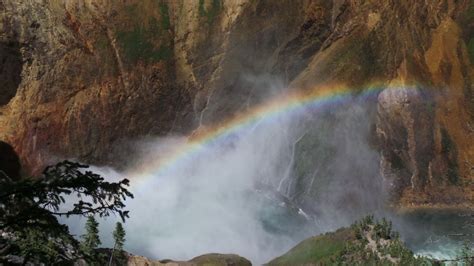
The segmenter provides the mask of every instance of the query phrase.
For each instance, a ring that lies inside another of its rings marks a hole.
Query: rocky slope
[[[436,260],[432,258],[416,255],[407,248],[397,232],[393,231],[391,222],[384,219],[380,221],[375,221],[369,216],[354,224],[349,228],[341,228],[334,232],[329,232],[325,234],[309,238],[303,241],[284,254],[270,261],[265,265],[379,265],[441,265],[462,264],[470,265],[473,259],[471,256],[473,251],[469,246],[463,247],[466,249],[458,257],[450,260]]]
[[[32,174],[56,157],[71,157],[94,163],[124,164],[119,150],[128,155],[126,140],[140,137],[181,133],[186,134],[197,128],[222,120],[261,101],[262,87],[251,78],[263,74],[279,77],[284,85],[294,89],[309,90],[330,84],[345,84],[351,88],[360,88],[373,83],[404,85],[417,89],[380,92],[373,122],[381,155],[382,173],[391,185],[395,200],[405,205],[439,204],[472,208],[474,172],[474,90],[473,86],[474,36],[474,3],[468,0],[400,1],[317,0],[313,1],[231,1],[203,0],[198,1],[134,0],[121,1],[99,0],[64,1],[56,0],[2,0],[0,4],[0,138],[12,144],[19,153],[25,169]]]
[[[129,255],[127,265],[130,266],[188,266],[198,266],[202,265],[211,266],[248,266],[252,265],[251,262],[244,258],[237,255],[229,254],[205,254],[192,259],[186,262],[166,260],[162,261],[153,260],[140,256]]]
[[[154,260],[141,256],[125,253],[124,258],[117,259],[117,253],[110,261],[102,262],[95,262],[115,266],[121,266],[125,265],[130,266],[202,266],[252,266],[251,262],[244,258],[234,254],[217,254],[215,253],[202,255],[187,261],[159,260]],[[88,266],[89,264],[85,260],[81,259],[73,263],[74,266]],[[111,249],[100,249],[105,258],[110,258]]]

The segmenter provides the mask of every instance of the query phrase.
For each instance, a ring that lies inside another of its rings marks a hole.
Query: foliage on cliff
[[[343,228],[333,232],[311,238],[302,242],[285,254],[269,262],[268,265],[306,265],[310,264],[323,265],[353,265],[357,264],[370,265],[422,265],[432,263],[432,261],[423,257],[416,257],[401,241],[398,234],[392,230],[391,222],[384,219],[376,222],[372,216],[367,216],[360,221],[355,223],[349,228]]]

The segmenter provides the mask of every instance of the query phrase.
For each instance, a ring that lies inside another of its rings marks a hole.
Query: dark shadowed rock
[[[20,160],[18,156],[12,146],[5,142],[1,141],[0,142],[0,171],[2,171],[9,177],[13,179],[16,179],[20,178],[20,173],[21,167]]]

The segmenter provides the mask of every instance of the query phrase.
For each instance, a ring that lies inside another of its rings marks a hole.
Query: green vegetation
[[[447,160],[448,168],[447,178],[449,183],[453,185],[458,185],[459,183],[459,173],[457,159],[457,151],[455,142],[453,141],[449,135],[449,134],[446,129],[442,129],[441,132],[441,143],[442,153],[445,154]]]
[[[83,236],[82,234],[83,241],[81,244],[81,248],[84,254],[90,257],[96,257],[97,254],[95,253],[97,248],[101,245],[101,242],[98,233],[99,233],[98,226],[99,225],[97,221],[95,219],[92,215],[88,217],[85,227],[86,228],[86,232]]]
[[[474,20],[474,0],[471,0],[470,3],[468,11],[468,17],[470,20]]]
[[[101,51],[103,51],[107,49],[109,45],[109,42],[105,34],[104,35],[100,35],[98,39],[97,39],[95,43],[95,47],[96,47]]]
[[[170,23],[169,10],[168,5],[164,2],[160,2],[160,11],[161,21],[161,25],[164,30],[166,30],[170,29],[171,24]]]
[[[428,258],[422,257],[416,257],[403,243],[400,239],[398,232],[393,231],[391,222],[383,218],[379,221],[376,221],[373,216],[367,216],[360,221],[353,224],[351,227],[359,241],[354,242],[346,245],[346,251],[345,255],[350,259],[349,261],[353,263],[361,262],[378,265],[390,265],[395,263],[403,265],[428,265],[432,262]],[[370,241],[375,241],[376,245],[376,250],[370,250],[369,254],[367,254],[367,245]]]
[[[392,229],[392,223],[384,218],[378,221],[372,216],[367,216],[362,219],[352,224],[350,228],[345,228],[319,236],[310,238],[302,242],[285,254],[271,261],[266,265],[446,265],[472,265],[474,258],[474,252],[471,246],[466,242],[457,259],[446,261],[439,261],[420,256],[415,256],[413,252],[408,249],[400,239],[399,234]]]
[[[124,199],[134,196],[125,188],[130,184],[127,179],[114,183],[105,182],[101,176],[89,171],[83,170],[89,166],[67,161],[64,161],[53,166],[47,167],[40,178],[13,180],[2,171],[0,171],[0,222],[0,264],[37,264],[44,263],[48,265],[55,264],[66,264],[84,256],[89,259],[87,255],[80,252],[79,243],[70,234],[67,226],[59,223],[57,216],[63,216],[68,217],[72,215],[88,216],[96,214],[102,217],[117,213],[124,221],[128,216],[128,211],[124,211]],[[77,195],[78,199],[70,209],[62,209],[66,195],[72,196]],[[16,262],[11,260],[12,256],[19,258]],[[92,241],[93,247],[98,241]],[[82,201],[89,198],[90,202]],[[90,221],[91,229],[94,225]]]
[[[124,247],[126,233],[122,225],[122,223],[118,222],[117,221],[116,226],[113,235],[115,243],[113,252],[117,254],[116,256],[117,260],[122,261],[125,259],[123,247]]]
[[[285,254],[268,263],[268,265],[357,265],[391,265],[395,264],[406,265],[430,265],[434,262],[425,257],[417,257],[408,249],[407,249],[399,238],[399,234],[393,231],[391,222],[384,219],[377,221],[372,216],[368,216],[353,224],[350,228],[344,228],[332,233],[328,233],[324,235],[311,238],[302,242]]]
[[[459,256],[459,260],[466,265],[474,265],[474,247],[466,240],[463,245],[463,247],[460,252]]]
[[[252,265],[251,262],[244,258],[237,255],[227,254],[206,254],[208,255],[204,255],[196,257],[189,261],[192,265],[214,266],[221,265],[245,266],[249,266]]]
[[[101,66],[100,71],[102,71],[106,73],[107,74],[114,75],[118,74],[118,68],[113,50],[108,38],[105,32],[102,33],[102,34],[98,36],[94,43],[94,47],[102,63],[102,68]]]
[[[126,6],[124,13],[130,23],[119,31],[117,33],[117,39],[126,62],[133,65],[139,62],[150,63],[158,62],[162,60],[166,60],[170,58],[172,54],[172,40],[168,31],[171,27],[168,5],[162,1],[157,2],[152,2],[141,5],[135,4]],[[148,9],[159,11],[159,18],[154,12],[146,13]]]
[[[375,224],[374,228],[375,234],[376,239],[387,239],[398,238],[398,234],[397,236],[392,230],[392,222],[387,220],[384,217],[379,223]]]
[[[469,27],[466,29],[468,30],[467,35],[465,40],[467,44],[467,48],[471,64],[474,64],[474,39],[472,36],[472,29],[469,29]],[[464,25],[469,25],[473,23],[474,23],[474,0],[470,0],[469,7],[467,11],[466,17],[467,17],[466,21],[462,21]]]
[[[469,57],[471,64],[474,64],[474,38],[471,38],[469,41],[468,45],[468,49]]]
[[[326,66],[320,71],[330,77],[337,73],[338,80],[347,80],[351,81],[351,84],[361,85],[365,83],[373,77],[381,76],[383,69],[378,63],[380,55],[376,43],[366,41],[368,40],[377,38],[371,38],[374,33],[372,31],[371,35],[365,36],[350,37],[345,41],[343,45],[339,46],[335,52],[338,55],[332,61],[328,62]],[[357,76],[353,74],[357,72]]]
[[[305,240],[296,246],[287,253],[282,256],[275,259],[268,263],[268,265],[302,265],[317,262],[323,265],[331,263],[334,260],[342,255],[345,249],[345,242],[355,240],[350,229],[341,229],[333,233],[330,233]]]
[[[117,222],[116,225],[113,235],[115,242],[115,249],[117,249],[119,251],[123,251],[123,247],[125,242],[125,236],[126,234],[121,222]]]
[[[16,239],[15,244],[15,253],[25,259],[25,261],[31,261],[42,262],[48,265],[56,263],[63,260],[59,259],[64,255],[59,245],[68,244],[72,244],[74,240],[66,235],[59,235],[52,239],[49,232],[35,228],[27,228],[24,230],[18,231],[13,234]],[[7,261],[3,258],[0,258],[0,264]]]
[[[170,58],[172,51],[171,47],[163,45],[158,48],[150,41],[150,37],[156,34],[159,35],[159,33],[141,28],[136,28],[131,31],[123,31],[119,32],[117,38],[121,45],[125,55],[129,62],[133,63],[137,63],[139,61],[144,61],[148,63],[163,60]]]
[[[212,0],[211,7],[207,10],[206,11],[204,0],[199,0],[199,14],[201,17],[205,17],[207,18],[207,22],[208,24],[212,24],[217,16],[218,16],[222,4],[220,0]]]

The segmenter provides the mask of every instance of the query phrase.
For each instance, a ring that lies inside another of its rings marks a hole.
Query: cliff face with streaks
[[[132,139],[174,133],[186,134],[202,125],[212,124],[258,103],[261,88],[250,77],[264,75],[276,76],[288,87],[306,90],[329,84],[343,84],[356,88],[375,82],[416,85],[416,90],[383,91],[379,95],[374,129],[381,156],[381,169],[397,201],[406,206],[427,204],[472,205],[474,173],[474,91],[473,84],[474,42],[474,3],[468,0],[400,1],[317,0],[313,1],[230,1],[202,0],[198,1],[134,0],[119,1],[103,0],[60,1],[56,0],[2,0],[0,8],[0,138],[12,144],[19,153],[25,169],[35,173],[45,164],[60,157],[74,158],[93,163],[113,163],[121,156],[113,147]]]

